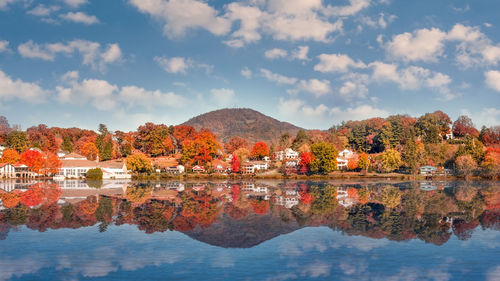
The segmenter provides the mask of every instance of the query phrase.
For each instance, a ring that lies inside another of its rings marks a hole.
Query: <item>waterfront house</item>
[[[299,157],[299,153],[290,148],[287,148],[283,151],[281,151],[275,152],[275,159],[276,161],[291,160],[298,159]]]
[[[258,171],[266,170],[270,167],[269,166],[268,162],[264,161],[249,161],[251,162],[247,162],[243,163],[242,168],[242,172],[245,174],[250,174],[254,173]]]
[[[165,168],[165,171],[170,174],[176,175],[181,174],[185,172],[185,167],[182,165],[176,165],[178,166],[173,166]]]
[[[337,169],[340,170],[344,170],[348,168],[348,161],[356,156],[354,152],[353,151],[348,149],[344,149],[344,150],[339,152],[337,159],[336,157],[337,163]]]
[[[433,166],[422,166],[420,169],[420,174],[425,175],[431,175],[437,172],[437,168]]]
[[[201,166],[197,165],[193,167],[192,170],[195,173],[203,173],[205,172],[205,168]]]
[[[14,178],[16,177],[14,165],[6,163],[1,163],[0,166],[0,177],[3,178]]]
[[[105,161],[98,163],[98,168],[102,169],[103,175],[103,179],[129,179],[132,177],[131,176],[128,172],[125,161],[121,160],[108,160],[110,161]]]
[[[97,168],[98,166],[97,161],[90,161],[84,156],[74,153],[70,153],[60,158],[62,165],[59,171],[56,175],[57,178],[84,178],[88,170]]]

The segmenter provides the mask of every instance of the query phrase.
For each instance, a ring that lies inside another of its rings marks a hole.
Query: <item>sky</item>
[[[176,125],[204,112],[229,107],[251,108],[273,117],[309,129],[326,129],[343,121],[402,114],[417,116],[440,109],[454,120],[463,113],[471,117],[476,127],[500,125],[500,0],[465,1],[328,0],[108,0],[104,1],[72,0],[37,1],[33,0],[0,0],[0,114],[24,129],[41,123],[52,126],[96,129],[99,123],[104,123],[112,130],[133,130],[146,122]]]

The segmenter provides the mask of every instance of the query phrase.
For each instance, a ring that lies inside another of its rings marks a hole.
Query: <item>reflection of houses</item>
[[[88,170],[96,168],[98,164],[96,162],[87,160],[87,158],[81,155],[75,153],[71,153],[66,155],[61,158],[62,165],[59,171],[56,175],[57,178],[84,178]]]
[[[347,208],[355,204],[356,203],[354,199],[353,198],[349,198],[347,190],[347,187],[338,187],[337,190],[337,200],[339,204],[346,208]]]
[[[275,160],[278,161],[289,160],[298,159],[299,157],[299,153],[290,148],[287,148],[283,151],[281,151],[275,152]]]
[[[339,152],[337,159],[337,168],[338,170],[347,169],[348,167],[348,163],[349,159],[351,159],[355,157],[355,153],[351,150],[347,149],[342,150],[344,151]]]
[[[58,182],[61,188],[62,192],[60,198],[59,203],[63,204],[66,202],[74,204],[84,200],[91,196],[96,196],[98,199],[100,195],[110,196],[124,196],[126,193],[126,182],[122,182],[114,181],[107,183],[105,182],[100,188],[96,188],[90,187],[83,181],[73,180],[65,181]]]
[[[110,161],[105,161],[98,163],[98,167],[102,169],[103,175],[103,179],[129,179],[132,177],[131,176],[128,172],[125,161],[121,160],[108,160]]]
[[[430,191],[438,189],[436,188],[438,187],[431,182],[421,182],[420,185],[420,189],[426,191]]]
[[[257,186],[253,184],[247,184],[241,187],[243,193],[244,192],[245,193],[247,198],[254,197],[260,197],[264,199],[265,200],[269,200],[271,197],[270,193],[268,188],[264,186]]]
[[[285,189],[285,194],[276,198],[276,204],[279,205],[283,206],[288,209],[299,204],[300,200],[300,196],[296,190],[289,189]]]
[[[22,191],[26,190],[31,186],[38,183],[38,181],[26,180],[28,181],[18,180],[4,180],[0,181],[0,189],[6,191],[6,192],[10,192],[14,190],[22,190]]]
[[[420,174],[425,175],[431,175],[437,172],[437,168],[433,166],[422,166],[420,169]]]

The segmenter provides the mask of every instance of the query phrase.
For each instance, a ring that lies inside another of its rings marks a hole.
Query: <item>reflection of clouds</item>
[[[500,232],[492,229],[486,229],[476,228],[472,235],[473,239],[466,240],[461,243],[462,248],[463,247],[467,247],[472,246],[472,247],[476,247],[478,246],[474,243],[477,243],[481,244],[481,247],[492,248],[490,249],[499,248],[500,246]]]
[[[272,277],[267,278],[266,281],[282,281],[294,279],[296,279],[299,277],[294,273],[279,273]]]
[[[312,264],[301,267],[301,275],[305,277],[317,278],[318,277],[326,277],[330,275],[330,272],[331,264],[328,264],[322,261],[317,261],[313,262]]]
[[[332,248],[341,248],[339,247],[355,248],[362,251],[370,251],[373,249],[383,247],[389,244],[389,240],[385,239],[376,239],[360,236],[348,236],[342,235],[339,239],[335,240],[331,245]]]
[[[489,281],[496,281],[500,280],[500,265],[497,266],[493,268],[489,271],[488,272],[486,276],[486,280]]]
[[[8,280],[15,276],[16,277],[20,277],[25,274],[30,274],[35,273],[41,269],[44,265],[44,258],[37,255],[27,257],[23,257],[19,259],[12,259],[0,260],[0,280]]]
[[[216,253],[213,261],[212,262],[212,266],[216,268],[227,268],[234,267],[234,260],[230,254],[225,251],[216,251],[219,253]]]

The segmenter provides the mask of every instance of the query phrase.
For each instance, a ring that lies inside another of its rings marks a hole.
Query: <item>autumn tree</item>
[[[80,151],[83,156],[92,161],[96,160],[99,153],[99,152],[96,146],[93,142],[87,142],[82,146]]]
[[[449,128],[451,124],[451,121],[448,115],[447,115],[441,111],[437,111],[433,113],[428,113],[420,117],[415,125],[420,136],[422,136],[424,143],[438,143],[442,141],[445,134],[449,133]]]
[[[157,125],[149,122],[144,125],[139,127],[137,133],[136,141],[135,142],[136,148],[140,149],[144,153],[149,154],[154,157],[168,154],[172,152],[174,148],[173,142],[170,135],[170,128],[163,124]]]
[[[470,155],[475,161],[475,162],[479,163],[482,159],[484,155],[484,146],[479,140],[474,137],[470,135],[467,135],[464,140],[464,144],[460,146],[456,154],[457,157],[466,155]]]
[[[173,131],[173,135],[179,144],[182,145],[183,142],[187,140],[192,140],[197,134],[196,130],[192,126],[184,125],[179,125],[174,127]]]
[[[299,163],[298,168],[299,166],[299,172],[303,174],[307,174],[308,173],[311,171],[311,162],[312,162],[314,158],[311,152],[305,152],[301,154]]]
[[[297,133],[297,134],[291,145],[291,148],[296,151],[298,151],[301,146],[307,144],[309,144],[309,137],[306,131],[302,129],[300,129]]]
[[[480,132],[475,129],[472,119],[465,115],[462,115],[458,117],[458,118],[453,124],[452,131],[454,136],[459,138],[464,137],[467,135],[471,135],[475,137],[479,137],[479,133]]]
[[[316,173],[327,174],[335,170],[337,166],[337,162],[336,158],[338,154],[337,150],[335,148],[332,144],[326,143],[316,143],[311,145],[311,150],[314,158],[310,163],[311,171]]]
[[[111,134],[105,124],[99,124],[99,128],[98,130],[99,134],[97,137],[95,144],[98,150],[99,154],[99,160],[104,161],[112,159],[113,155],[113,145],[112,134]]]
[[[69,153],[73,152],[73,145],[69,136],[65,135],[63,138],[63,142],[61,146],[62,151]]]
[[[261,159],[265,157],[265,156],[269,156],[269,149],[266,143],[262,142],[258,142],[253,146],[252,153],[252,157],[254,158]]]
[[[397,150],[393,149],[387,149],[382,155],[382,164],[385,171],[390,172],[394,171],[400,167],[402,163],[400,154]]]
[[[233,155],[236,155],[240,162],[245,162],[250,156],[250,152],[247,148],[241,147],[233,152]]]
[[[14,164],[20,161],[20,156],[16,149],[5,149],[3,152],[1,159],[0,157],[0,162],[3,163]]]
[[[62,163],[59,158],[56,154],[49,151],[44,154],[43,156],[43,166],[40,172],[45,175],[54,175],[58,172],[62,165]]]
[[[235,152],[234,154],[233,152],[231,162],[231,172],[236,173],[238,173],[240,170],[240,162],[238,157]]]
[[[356,170],[358,167],[358,159],[356,157],[352,157],[348,159],[347,168],[352,171],[352,170]]]
[[[500,175],[500,149],[487,148],[484,158],[483,162],[481,163],[481,167],[482,167],[484,171],[484,175],[492,177]]]
[[[20,163],[24,164],[29,167],[30,170],[36,173],[41,173],[45,163],[43,154],[38,151],[34,150],[27,150],[21,154],[20,157]]]
[[[140,172],[140,173],[144,172],[148,172],[152,170],[151,162],[149,158],[146,155],[138,153],[139,154],[134,154],[127,156],[126,161],[126,165],[128,170],[135,172]]]
[[[224,144],[224,147],[227,153],[230,154],[231,154],[236,150],[240,148],[247,148],[248,150],[249,145],[247,141],[241,137],[235,136],[236,137],[232,137],[228,142]]]
[[[462,175],[466,177],[470,176],[475,170],[477,167],[477,162],[473,159],[471,155],[462,155],[464,156],[459,156],[455,161],[456,172],[460,175]]]
[[[39,124],[41,125],[31,127],[27,129],[27,136],[31,147],[37,147],[44,151],[48,151],[55,152],[59,149],[55,136],[52,131],[45,124]]]
[[[214,134],[207,130],[203,130],[192,140],[188,140],[184,141],[183,146],[183,154],[181,158],[182,163],[187,163],[197,165],[204,165],[209,162],[210,162],[217,156],[220,151],[221,147],[219,143],[218,143]]]
[[[283,150],[290,147],[292,142],[292,140],[289,133],[285,133],[280,137],[279,144],[279,150]]]
[[[370,165],[370,162],[368,154],[364,153],[363,153],[359,156],[358,161],[358,166],[361,170],[366,171],[367,171]]]
[[[12,131],[6,135],[6,143],[8,147],[16,150],[19,152],[23,152],[28,146],[28,141],[26,133],[22,131]]]

